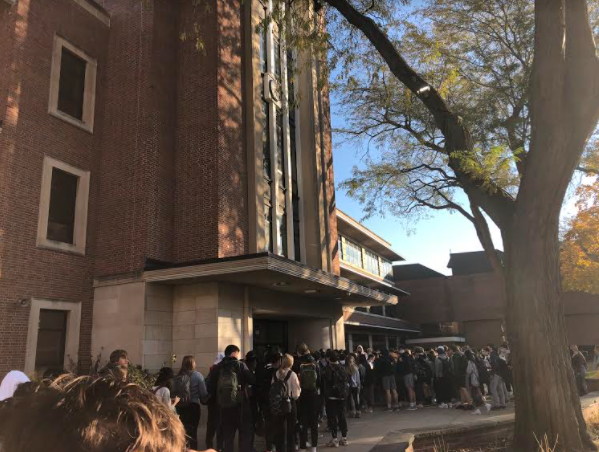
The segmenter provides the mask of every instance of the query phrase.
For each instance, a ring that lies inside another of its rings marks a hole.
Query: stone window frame
[[[75,167],[45,155],[43,166],[38,220],[37,243],[37,247],[72,253],[80,255],[85,255],[88,210],[90,177],[90,172]],[[79,177],[75,205],[75,214],[73,240],[75,242],[72,244],[51,240],[47,238],[47,234],[50,204],[52,173],[54,168],[56,168]]]
[[[36,298],[32,298],[29,318],[24,373],[31,374],[35,372],[35,366],[40,315],[40,310],[45,309],[67,311],[67,321],[64,362],[65,368],[68,368],[70,361],[77,362],[79,349],[82,302],[70,302]]]
[[[83,51],[70,43],[65,38],[55,34],[53,46],[50,82],[49,104],[48,109],[49,114],[90,133],[93,133],[94,125],[94,120],[97,68],[97,60],[93,58]],[[86,67],[83,106],[83,116],[82,120],[73,117],[59,110],[58,105],[59,88],[62,54],[63,47],[67,49],[80,58],[86,61]]]

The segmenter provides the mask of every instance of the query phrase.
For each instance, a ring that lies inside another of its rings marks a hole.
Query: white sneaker
[[[417,410],[417,408],[415,404],[411,404],[408,409],[408,410],[412,411]]]
[[[315,447],[311,447],[310,450],[310,452],[317,452],[317,448]]]
[[[470,414],[474,415],[481,415],[481,413],[480,409],[477,409]]]
[[[439,408],[442,409],[447,409],[448,407],[449,406],[445,403],[443,403],[439,405]]]
[[[339,447],[339,441],[335,438],[333,438],[327,445],[327,447],[331,447],[335,448]]]
[[[342,446],[346,446],[348,445],[348,441],[346,437],[342,437],[342,439],[340,441],[340,445]]]
[[[485,407],[487,411],[487,413],[490,412],[490,409],[491,411],[492,405],[490,404],[485,404]]]

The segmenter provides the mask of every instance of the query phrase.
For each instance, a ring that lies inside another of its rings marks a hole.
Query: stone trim
[[[50,82],[50,88],[48,110],[49,114],[90,133],[93,133],[94,123],[95,99],[97,67],[97,61],[78,48],[71,44],[59,35],[55,35],[53,49]],[[58,103],[59,87],[62,53],[63,46],[87,62],[86,67],[83,108],[83,119],[79,120],[59,110],[58,109]]]
[[[93,2],[85,0],[72,0],[88,12],[95,17],[101,22],[110,28],[110,15],[105,11],[98,5]]]
[[[90,172],[82,170],[45,155],[43,166],[38,222],[37,241],[37,247],[72,253],[85,256],[87,221],[89,194]],[[73,244],[54,241],[47,238],[47,232],[50,203],[52,172],[53,168],[57,168],[77,176],[79,179],[76,198]]]
[[[30,375],[35,372],[35,365],[39,325],[40,309],[46,309],[68,311],[64,363],[66,368],[69,363],[69,358],[76,362],[78,361],[81,315],[81,302],[73,302],[57,301],[33,298],[31,302],[30,314],[29,318],[24,372]]]

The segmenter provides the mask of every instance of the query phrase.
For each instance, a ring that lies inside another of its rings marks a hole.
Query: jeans
[[[501,406],[505,406],[507,402],[507,391],[506,386],[502,377],[496,374],[491,376],[491,388],[493,403],[495,407]]]
[[[355,412],[360,410],[360,389],[356,387],[351,387],[350,389],[349,402],[349,408],[352,413],[356,413]]]
[[[200,405],[195,403],[190,403],[187,405],[182,407],[176,406],[176,410],[184,427],[186,436],[186,443],[188,444],[188,448],[193,449],[197,449],[197,434],[201,413]]]
[[[216,403],[213,403],[208,406],[208,417],[206,431],[206,449],[214,449],[214,438],[216,434],[216,450],[222,450],[223,446],[222,429],[220,425],[220,409]]]
[[[317,447],[318,439],[318,417],[320,406],[320,399],[317,394],[313,393],[303,392],[297,402],[298,416],[300,427],[300,449],[306,449],[308,433],[310,429],[311,436],[310,447]]]
[[[297,418],[295,401],[292,401],[292,412],[283,416],[277,416],[273,417],[275,445],[277,452],[295,452],[295,427]]]
[[[224,442],[224,452],[235,452],[235,446],[234,442],[237,431],[239,431],[240,452],[252,452],[252,444],[251,446],[253,426],[251,415],[251,409],[246,399],[241,405],[231,408],[223,408],[220,413],[221,417],[221,425]]]
[[[338,431],[340,430],[342,437],[346,437],[348,429],[347,422],[345,414],[345,400],[329,399],[327,401],[327,413],[329,425],[333,438],[337,438]]]

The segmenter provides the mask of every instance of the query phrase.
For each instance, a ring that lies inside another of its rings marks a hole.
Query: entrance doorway
[[[278,349],[285,354],[288,350],[288,323],[285,321],[255,318],[253,322],[254,328],[253,338],[254,348],[257,351],[261,349],[265,351],[274,350]]]

